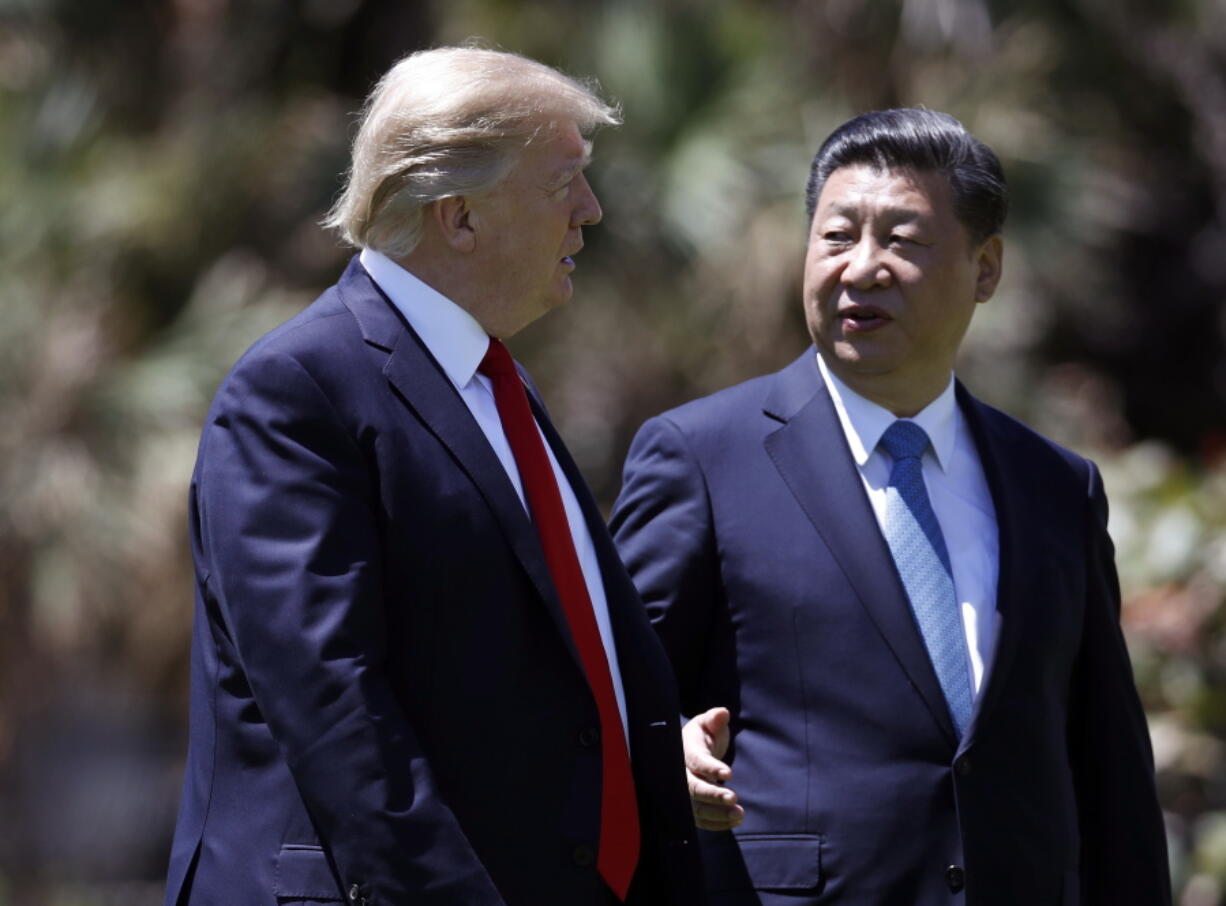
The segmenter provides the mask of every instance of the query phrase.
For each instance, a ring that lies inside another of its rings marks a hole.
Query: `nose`
[[[580,173],[576,178],[575,185],[577,189],[576,202],[572,214],[572,226],[589,226],[600,222],[602,218],[602,209],[596,196],[584,174]]]
[[[889,284],[890,273],[881,260],[882,248],[869,236],[864,236],[849,252],[847,261],[840,278],[844,284],[861,290]]]

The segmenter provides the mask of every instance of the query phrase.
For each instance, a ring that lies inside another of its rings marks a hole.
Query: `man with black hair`
[[[1101,478],[1095,466],[972,397],[953,375],[954,360],[976,307],[992,297],[1001,275],[1007,193],[997,156],[947,114],[910,108],[864,114],[836,129],[815,156],[806,193],[811,226],[802,290],[813,346],[785,368],[648,420],[633,443],[612,521],[615,538],[672,661],[682,697],[687,766],[712,902],[724,906],[1159,906],[1170,902],[1168,869],[1150,745],[1118,620],[1120,601]]]

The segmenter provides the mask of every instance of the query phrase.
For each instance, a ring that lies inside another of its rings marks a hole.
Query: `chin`
[[[573,295],[573,287],[569,277],[567,277],[563,286],[557,292],[553,294],[548,305],[549,309],[560,307],[570,301]]]
[[[858,350],[848,348],[840,343],[829,354],[823,353],[827,365],[836,375],[847,381],[860,377],[869,378],[889,373],[893,368],[893,363],[879,356],[865,355]]]
[[[839,363],[850,372],[861,375],[880,375],[890,373],[896,369],[893,362],[876,357],[854,355],[856,356],[843,356],[839,357]]]

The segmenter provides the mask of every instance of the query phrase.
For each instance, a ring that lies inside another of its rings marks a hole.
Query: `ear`
[[[998,234],[990,237],[985,241],[976,253],[976,260],[978,269],[976,282],[975,301],[981,303],[988,301],[995,292],[1002,275],[1003,243],[1002,237]]]
[[[427,209],[427,215],[433,222],[444,242],[455,251],[463,253],[471,252],[475,247],[475,231],[472,221],[472,212],[468,199],[463,195],[446,197],[432,202]]]

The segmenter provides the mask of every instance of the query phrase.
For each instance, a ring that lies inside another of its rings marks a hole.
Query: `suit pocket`
[[[335,902],[344,900],[340,882],[322,848],[316,846],[288,844],[282,846],[277,858],[274,885],[274,892],[279,902],[292,901],[314,901]]]
[[[813,890],[820,886],[822,879],[822,838],[817,834],[747,834],[736,836],[741,856],[753,887],[762,890]]]

